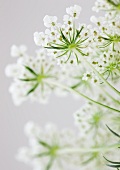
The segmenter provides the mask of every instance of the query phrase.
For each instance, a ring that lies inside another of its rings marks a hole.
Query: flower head
[[[106,131],[106,127],[105,124],[110,123],[113,118],[112,116],[112,112],[108,111],[106,113],[106,109],[104,109],[98,106],[98,107],[91,103],[86,103],[81,109],[76,112],[74,116],[75,118],[75,122],[78,127],[79,127],[81,133],[82,131],[84,136],[86,134],[87,135],[94,138],[94,142],[97,143],[95,142],[99,143],[101,139],[102,139],[105,134],[107,139],[109,137],[109,133]],[[100,94],[97,99],[97,101],[101,101],[101,103],[105,103],[109,104],[110,102],[109,100],[108,102],[104,96]],[[103,143],[106,141],[102,140]]]
[[[44,25],[49,28],[54,27],[56,26],[57,22],[57,17],[55,16],[50,16],[46,15],[43,20],[44,21]]]
[[[75,19],[78,19],[81,9],[82,8],[76,5],[72,7],[66,9],[66,11],[68,15],[64,15],[63,19],[64,23],[63,25],[58,23],[57,22],[57,17],[45,16],[44,20],[44,24],[47,28],[51,28],[45,31],[45,33],[36,33],[34,34],[34,38],[36,45],[45,47],[50,55],[55,56],[58,60],[59,63],[66,63],[68,62],[72,64],[73,63],[79,63],[80,58],[77,56],[76,51],[80,51],[78,52],[82,55],[80,56],[85,56],[89,55],[89,51],[91,46],[92,39],[91,41],[91,26],[88,26],[84,24],[80,24],[78,27],[75,23]],[[42,39],[43,41],[37,41],[35,40],[40,40]]]
[[[108,79],[115,83],[119,81],[119,78],[117,77],[120,77],[120,54],[119,50],[118,53],[116,50],[116,52],[109,50],[109,51],[101,53],[99,58],[97,62],[95,64],[95,59],[93,59],[92,64],[93,62],[93,66],[94,64],[96,68],[99,72],[100,73],[107,79]]]
[[[77,18],[75,19],[79,18],[80,13],[81,11],[81,7],[77,5],[73,5],[75,6],[72,6],[68,8],[66,8],[66,13],[70,15],[72,18]]]
[[[119,17],[120,11],[120,1],[118,0],[98,0],[95,2],[95,6],[93,8],[94,11],[98,12],[102,10],[102,11],[106,11],[107,16],[109,16],[111,18],[116,17],[117,14]]]
[[[18,47],[15,45],[14,44],[11,48],[11,56],[14,57],[21,57],[25,55],[26,55],[27,47],[24,45],[22,45]]]
[[[37,55],[36,57],[32,57],[28,55],[25,56],[25,57],[17,59],[17,63],[9,65],[6,68],[6,75],[14,78],[14,81],[9,90],[13,97],[13,99],[16,105],[18,105],[22,103],[22,101],[29,99],[45,103],[48,99],[49,94],[50,95],[52,91],[56,91],[57,89],[55,86],[50,83],[50,82],[55,81],[61,81],[64,79],[62,75],[62,71],[60,71],[59,67],[56,63],[56,62],[53,58],[49,58],[46,54],[45,50],[41,49],[42,50],[37,51]]]
[[[73,163],[75,164],[75,160],[80,161],[80,154],[74,154],[74,158],[70,155],[66,153],[64,154],[60,154],[60,150],[69,149],[75,146],[77,147],[79,145],[80,147],[80,143],[78,143],[78,138],[74,132],[70,130],[63,130],[59,131],[54,124],[47,124],[44,129],[32,122],[28,122],[25,127],[25,133],[29,139],[29,147],[24,147],[18,150],[17,158],[18,160],[31,165],[32,166],[36,169],[48,170],[51,169],[60,169],[60,167],[64,168],[63,167],[68,164],[68,160],[72,166]]]
[[[34,39],[35,43],[39,45],[43,45],[43,46],[47,44],[47,39],[43,32],[37,33],[39,32],[35,32],[34,35]]]
[[[114,51],[120,51],[120,29],[119,24],[120,26],[120,20],[117,18],[115,18],[115,19],[111,21],[107,20],[107,18],[105,17],[101,17],[97,18],[94,16],[92,16],[91,19],[91,21],[97,25],[99,29],[99,33],[97,35],[95,39],[95,43],[97,44],[96,46],[102,49],[108,50],[110,49]]]

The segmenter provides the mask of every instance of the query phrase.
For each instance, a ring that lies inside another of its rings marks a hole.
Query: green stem
[[[103,104],[96,101],[81,93],[76,90],[66,86],[58,83],[56,82],[51,82],[49,81],[50,84],[54,84],[53,85],[61,88],[71,92],[72,93],[78,94],[79,95],[91,102],[103,107],[109,109],[113,111],[118,112],[120,113],[120,110],[118,110],[116,109]]]
[[[86,60],[84,56],[80,58],[82,59],[81,60],[89,66],[101,80],[108,86],[110,87],[108,88],[111,88],[114,92],[120,96],[120,92],[107,81],[95,68]],[[80,52],[76,50],[73,51],[79,56],[80,54]]]
[[[90,153],[99,152],[107,152],[117,148],[120,147],[120,143],[116,144],[115,144],[107,146],[90,148],[71,148],[61,149],[57,151],[58,155],[67,154],[82,153],[87,153],[92,152]]]

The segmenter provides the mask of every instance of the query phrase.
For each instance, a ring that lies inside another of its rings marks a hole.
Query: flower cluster
[[[30,56],[26,54],[22,53],[22,57],[20,57],[21,55],[21,48],[13,46],[11,49],[12,49],[11,54],[15,54],[15,53],[21,58],[18,58],[17,63],[8,65],[6,68],[6,75],[13,78],[14,80],[9,90],[12,95],[14,103],[17,105],[21,104],[22,102],[28,100],[26,99],[31,99],[32,101],[45,102],[49,99],[48,98],[52,91],[58,91],[56,87],[50,83],[53,81],[57,81],[60,82],[65,78],[61,75],[63,75],[63,73],[56,64],[56,62],[53,58],[49,58],[46,53],[44,49],[41,49],[37,51],[37,56],[35,57]],[[16,52],[17,50],[18,52],[18,53]]]
[[[74,5],[75,6],[66,9],[67,15],[64,15],[63,18],[63,24],[58,23],[57,21],[57,17],[55,16],[45,16],[43,20],[44,20],[44,24],[47,28],[45,31],[45,33],[41,32],[40,33],[36,32],[34,34],[34,40],[36,44],[36,45],[45,47],[50,55],[55,56],[57,59],[58,63],[62,64],[65,63],[77,64],[81,61],[80,56],[82,57],[84,56],[88,56],[91,51],[92,36],[91,27],[90,25],[80,24],[77,27],[77,23],[76,25],[75,20],[79,18],[81,7]],[[76,53],[76,51],[79,51],[80,55],[79,57]]]
[[[27,47],[24,45],[22,45],[18,47],[15,45],[14,44],[11,48],[11,56],[14,57],[19,57],[17,56],[22,57],[26,55]]]
[[[99,106],[97,107],[93,104],[89,102],[82,107],[77,112],[76,111],[74,115],[75,121],[75,123],[80,130],[81,133],[82,131],[81,135],[85,135],[85,134],[90,137],[93,138],[95,143],[101,143],[101,139],[103,143],[107,141],[106,140],[108,140],[110,136],[109,137],[109,132],[106,131],[106,123],[107,125],[109,121],[109,124],[117,130],[119,130],[120,126],[118,123],[120,118],[119,119],[119,114],[117,114],[113,115],[111,111],[109,111],[106,109]],[[100,94],[96,101],[101,101],[103,103],[107,103],[109,106],[111,103],[111,102],[107,100],[104,96]],[[114,117],[116,116],[117,117],[116,122],[114,118]],[[106,136],[105,140],[104,138],[104,136]],[[118,122],[117,120],[118,118]],[[117,128],[119,129],[116,129]]]
[[[95,7],[94,5],[93,10],[97,12],[102,11],[106,11],[108,17],[109,16],[111,18],[115,17],[117,17],[115,16],[120,14],[120,1],[118,0],[97,0],[95,3]]]
[[[110,48],[113,51],[120,51],[120,26],[119,28],[120,24],[120,19],[118,18],[114,18],[113,20],[109,20],[109,22],[106,17],[101,17],[97,18],[94,16],[92,16],[91,19],[91,21],[97,25],[99,29],[99,33],[97,35],[99,36],[96,36],[96,43],[97,43],[96,45],[100,48],[105,48],[106,50]]]
[[[120,72],[120,54],[119,52],[107,51],[109,52],[105,52],[101,53],[99,58],[97,62],[93,61],[93,63],[98,71],[107,79],[109,79],[116,83],[119,82]]]
[[[101,53],[100,51],[99,56],[99,58],[96,57],[92,58],[90,62],[93,67],[107,80],[109,80],[114,83],[114,84],[119,83],[120,71],[120,53],[119,51],[117,52],[110,50],[109,51],[105,51]],[[97,77],[93,71],[86,71],[84,74],[82,79],[88,81],[88,80],[95,83],[99,83],[99,84],[103,82],[99,79],[98,75]]]
[[[32,122],[28,122],[25,127],[25,133],[29,139],[29,147],[24,147],[19,150],[17,155],[17,159],[20,161],[24,162],[33,166],[34,170],[38,170],[39,169],[44,170],[55,169],[59,169],[59,170],[65,166],[65,164],[66,164],[68,168],[68,161],[71,165],[75,165],[78,160],[81,161],[80,158],[80,154],[73,154],[75,158],[71,157],[71,154],[65,153],[64,154],[64,150],[68,150],[75,147],[77,148],[79,146],[80,148],[80,143],[79,138],[73,131],[65,129],[60,131],[60,130],[57,129],[55,125],[51,124],[47,124],[44,129],[43,129],[36,124]]]

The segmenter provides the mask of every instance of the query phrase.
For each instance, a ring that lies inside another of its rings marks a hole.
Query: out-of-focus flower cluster
[[[120,153],[116,154],[117,153],[111,155],[109,151],[99,149],[94,151],[95,148],[101,148],[105,146],[107,141],[108,146],[113,139],[112,138],[109,131],[106,131],[102,121],[106,115],[102,114],[102,113],[90,108],[91,106],[86,106],[78,112],[75,113],[75,121],[80,130],[78,134],[70,129],[58,130],[55,125],[51,124],[47,124],[44,129],[40,127],[32,122],[28,122],[25,127],[25,133],[29,139],[29,146],[18,149],[17,160],[18,160],[32,166],[34,170],[39,170],[39,169],[43,170],[56,169],[60,170],[63,169],[72,169],[76,168],[81,167],[82,170],[86,170],[93,167],[98,170],[104,169],[107,170],[109,169],[105,166],[102,154],[105,154],[111,156],[111,158],[115,158]],[[90,111],[87,117],[88,112],[88,107]]]
[[[66,166],[70,168],[71,166],[75,166],[78,161],[79,164],[80,158],[80,154],[77,154],[79,155],[73,153],[74,157],[71,157],[71,154],[68,153],[64,154],[64,150],[76,147],[77,148],[78,146],[81,147],[83,142],[82,141],[80,142],[79,138],[74,131],[65,129],[60,131],[61,130],[58,130],[56,126],[52,124],[47,124],[44,129],[43,129],[36,124],[32,122],[28,122],[25,127],[25,133],[29,139],[29,147],[24,147],[19,150],[17,155],[17,159],[20,161],[24,162],[33,166],[34,170],[38,170],[39,169],[43,170],[56,169],[63,169],[64,166]],[[68,166],[68,162],[70,163]],[[62,152],[63,150],[63,154]]]
[[[9,64],[6,68],[6,76],[11,77],[15,80],[14,81],[10,87],[9,90],[12,95],[14,103],[17,105],[21,104],[24,100],[30,99],[33,101],[43,102],[47,102],[48,99],[52,91],[56,93],[56,94],[60,94],[58,89],[49,82],[53,81],[62,82],[64,78],[64,73],[59,67],[56,63],[56,61],[52,58],[48,57],[44,49],[37,50],[36,53],[36,57],[31,56],[27,54],[26,53],[25,49],[27,48],[24,46],[16,47],[18,46],[12,46],[11,51],[11,55],[15,57],[18,57],[17,62],[13,64]]]
[[[93,10],[97,12],[101,11],[105,11],[106,12],[106,16],[110,18],[113,18],[117,16],[120,16],[120,1],[118,0],[96,0],[95,5],[93,8]]]
[[[78,127],[81,133],[81,135],[85,136],[85,134],[90,137],[93,138],[95,143],[101,143],[106,141],[102,140],[101,142],[102,137],[104,140],[104,136],[106,136],[105,140],[108,140],[110,136],[109,135],[109,131],[106,130],[106,125],[109,123],[111,127],[112,127],[117,131],[119,130],[120,126],[120,118],[119,113],[114,113],[114,116],[112,111],[102,107],[98,106],[97,107],[92,103],[88,102],[76,112],[75,113],[74,115],[75,121],[76,126]],[[107,103],[107,105],[111,105],[111,102],[107,100],[108,99],[101,94],[99,94],[99,95],[96,99],[96,101],[100,101],[102,103]],[[116,121],[115,119],[116,116]]]

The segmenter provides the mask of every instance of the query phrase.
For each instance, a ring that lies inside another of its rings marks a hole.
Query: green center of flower
[[[92,124],[96,125],[97,126],[98,126],[101,120],[102,116],[101,114],[97,112],[97,114],[96,112],[93,116]]]
[[[65,28],[66,29],[60,28],[59,31],[59,40],[58,42],[53,40],[50,41],[45,48],[54,50],[54,52],[52,53],[56,54],[56,58],[61,58],[59,57],[65,56],[65,59],[60,61],[66,63],[67,63],[69,60],[72,65],[74,61],[74,59],[71,60],[71,55],[75,56],[75,60],[76,60],[78,64],[80,62],[77,54],[76,53],[77,50],[82,56],[88,56],[88,53],[85,53],[83,49],[87,47],[90,42],[90,41],[88,42],[89,37],[87,31],[83,34],[80,33],[84,30],[84,26],[82,26],[78,29],[76,29],[76,27],[74,23],[73,22],[73,27],[72,25],[69,29]],[[68,22],[69,25],[72,22]],[[76,16],[77,14],[75,13],[74,15]]]
[[[37,87],[41,84],[41,88],[43,88],[43,79],[46,79],[51,77],[53,76],[45,74],[44,69],[43,65],[42,67],[41,65],[40,73],[39,74],[37,73],[31,68],[27,66],[25,66],[25,68],[30,74],[31,72],[32,77],[28,77],[25,75],[26,78],[22,78],[19,80],[26,82],[30,82],[31,83],[31,87],[33,87],[28,91],[27,95],[35,91]]]
[[[118,35],[113,35],[115,36],[111,37],[112,41],[116,43],[120,42],[120,36]]]
[[[117,68],[117,64],[115,63],[110,63],[108,67],[107,65],[107,69],[110,71],[112,71]]]
[[[38,82],[39,83],[41,83],[43,79],[48,78],[48,76],[43,74],[39,74],[36,79]]]
[[[70,44],[68,48],[71,50],[76,48],[77,45],[75,44]]]
[[[56,156],[57,152],[59,148],[58,146],[53,146],[50,150],[50,155],[52,156]]]

